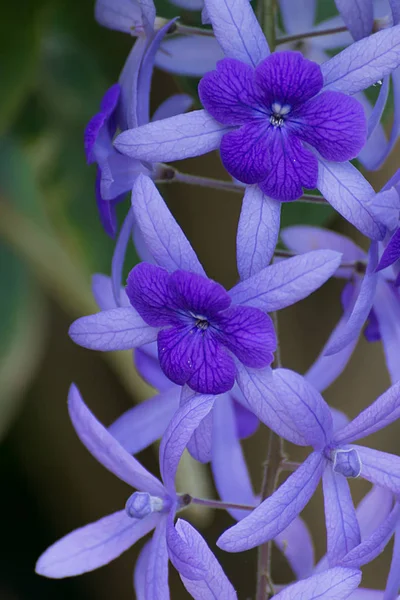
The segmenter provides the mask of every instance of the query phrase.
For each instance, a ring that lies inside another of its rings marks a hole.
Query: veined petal
[[[400,457],[358,445],[354,445],[362,465],[361,476],[372,483],[386,488],[396,494],[400,494]]]
[[[143,450],[162,437],[170,420],[179,406],[180,390],[179,386],[174,386],[166,391],[144,401],[125,412],[115,421],[111,425],[108,429],[109,433],[118,441],[129,454],[135,454]]]
[[[286,33],[291,34],[295,34],[310,31],[313,27],[316,15],[316,0],[290,0],[280,0],[279,6],[282,19]]]
[[[322,71],[324,78],[324,89],[339,91],[351,95],[367,88],[383,78],[397,68],[400,64],[400,26],[395,26],[376,33],[353,44],[322,65]]]
[[[193,433],[188,443],[187,448],[192,457],[199,462],[204,464],[210,462],[212,455],[212,446],[213,424],[213,411],[206,415],[206,416],[200,423]]]
[[[217,399],[213,412],[214,421],[212,451],[212,469],[216,488],[222,501],[231,502],[247,505],[256,505],[256,501],[252,486],[250,477],[237,433],[236,423],[233,403],[231,398],[227,393]],[[230,508],[229,512],[234,519],[240,520],[249,512]]]
[[[121,287],[120,289],[119,302],[116,304],[112,288],[111,278],[102,274],[94,274],[92,277],[92,292],[95,300],[100,310],[107,310],[121,306],[129,307],[130,305],[129,301],[126,295],[125,290]]]
[[[111,282],[115,305],[115,307],[120,306],[121,289],[123,268],[128,245],[131,239],[132,232],[134,221],[134,215],[132,209],[130,208],[125,218],[119,233],[115,246],[112,259],[111,272]]]
[[[382,600],[396,600],[397,597],[400,590],[400,521],[398,521],[395,532],[395,538],[392,559],[390,570],[384,595]]]
[[[122,510],[76,530],[67,535],[48,548],[41,556],[36,565],[36,572],[47,577],[56,579],[78,575],[91,571],[111,562],[129,548],[138,540],[154,528],[160,520],[160,513],[153,513],[140,520],[133,519],[127,515],[126,511]]]
[[[298,600],[302,598],[309,600],[344,600],[351,597],[352,592],[357,588],[361,580],[361,571],[354,569],[335,567],[296,583],[289,586],[276,595],[276,600]]]
[[[314,452],[306,460],[272,495],[265,500],[248,516],[229,529],[219,538],[217,545],[224,550],[231,552],[240,552],[257,546],[273,538],[286,528],[302,510],[308,502],[315,491],[325,467],[326,460],[319,452]]]
[[[193,433],[200,423],[213,408],[215,398],[212,396],[206,396],[194,395],[192,398],[181,406],[174,415],[170,422],[162,439],[160,447],[160,467],[162,478],[167,489],[172,493],[175,489],[175,477],[180,459]]]
[[[72,340],[79,345],[86,348],[104,351],[121,350],[131,349],[153,341],[157,338],[158,330],[146,324],[137,312],[131,307],[120,307],[77,319],[71,326],[69,330],[69,334]]]
[[[222,285],[212,280],[197,274],[188,272],[181,270],[175,270],[170,277],[170,287],[171,293],[177,306],[185,311],[191,311],[199,315],[209,318],[213,318],[217,316],[220,311],[224,311],[230,307],[231,303],[230,297]]]
[[[345,0],[335,0],[336,5],[347,27],[356,41],[370,35],[373,29],[374,18],[373,9],[373,0],[353,0],[352,2],[348,2]]]
[[[355,547],[341,560],[339,564],[346,567],[355,567],[357,568],[372,561],[383,551],[393,534],[400,515],[400,505],[397,503],[394,507],[389,515],[377,529],[368,537]]]
[[[161,482],[150,473],[132,456],[131,456],[94,416],[84,403],[82,398],[76,386],[72,385],[69,392],[68,405],[71,421],[80,440],[100,464],[129,485],[141,491],[145,491],[156,496],[165,496],[165,491]]]
[[[183,93],[181,94],[175,94],[171,96],[161,103],[154,113],[151,120],[154,121],[160,120],[184,113],[192,107],[193,103],[193,98],[187,94]]]
[[[372,486],[371,490],[366,494],[357,506],[356,512],[361,534],[361,538],[363,541],[377,530],[389,515],[393,506],[393,494],[388,490],[379,486]]]
[[[232,585],[227,578],[217,560],[200,534],[185,520],[178,519],[175,529],[176,535],[168,538],[168,547],[170,554],[171,561],[177,569],[181,577],[183,584],[191,596],[196,600],[214,600],[216,597],[219,600],[237,600],[237,595]],[[193,557],[196,557],[198,563],[194,569],[190,564],[184,564],[182,560],[175,564],[175,558],[177,555],[182,556],[182,547],[185,546],[185,553],[191,553]],[[177,535],[180,539],[180,543],[177,543]],[[168,532],[172,530],[169,527]]]
[[[222,136],[232,128],[217,123],[205,110],[197,110],[192,112],[147,124],[137,128],[125,131],[118,136],[115,141],[115,147],[123,154],[149,162],[158,162],[178,160],[201,155],[219,148]]]
[[[400,418],[400,381],[398,381],[368,407],[364,410],[344,428],[335,434],[335,442],[342,444],[346,444],[367,436],[387,426],[391,423]]]
[[[335,473],[329,464],[323,473],[323,487],[325,511],[325,517],[327,533],[327,553],[330,566],[334,566],[356,546],[360,544],[361,540],[361,536],[358,522],[350,491],[349,485],[346,479],[343,475]]]
[[[374,305],[374,310],[377,318],[388,370],[391,378],[392,384],[400,380],[400,356],[399,352],[400,334],[400,300],[397,293],[387,282],[380,279],[377,286],[376,295]]]
[[[269,55],[269,47],[258,21],[248,0],[205,0],[205,7],[215,35],[222,49],[227,57],[235,58],[245,63],[255,66],[263,59]]]
[[[330,250],[318,250],[287,259],[271,265],[262,270],[245,281],[241,282],[229,291],[233,303],[248,306],[253,306],[267,312],[271,312],[291,305],[305,298],[317,289],[331,277],[339,266],[341,261],[341,254]]]
[[[267,119],[265,123],[257,121],[251,121],[245,124],[241,127],[224,135],[221,142],[220,150],[222,163],[230,175],[235,178],[244,183],[253,184],[261,181],[265,178],[268,171],[270,155],[268,145],[268,133],[270,125]]]
[[[372,187],[358,170],[350,163],[335,163],[326,161],[318,158],[319,163],[318,180],[317,187],[329,203],[347,220],[368,237],[375,240],[382,240],[386,232],[386,228],[374,211],[373,201],[376,195]]]
[[[296,517],[289,526],[273,539],[287,560],[292,570],[298,579],[304,579],[312,574],[314,567],[314,548],[311,535],[304,520],[300,517]]]
[[[381,257],[377,269],[379,271],[386,268],[391,265],[395,262],[400,258],[400,228],[392,236]]]
[[[136,596],[136,600],[146,600],[146,585],[145,581],[146,573],[146,569],[151,548],[151,544],[152,540],[150,539],[142,548],[136,561],[134,572],[134,588]]]
[[[171,271],[182,269],[203,275],[204,271],[192,247],[172,215],[152,181],[147,177],[140,175],[135,182],[132,192],[132,207],[136,221],[147,247],[157,264]]]
[[[173,36],[164,40],[159,51],[156,56],[155,61],[155,65],[161,69],[168,72],[197,77],[200,77],[206,73],[215,69],[217,62],[224,58],[224,54],[215,37],[207,36],[190,35],[184,36]]]
[[[144,263],[139,263],[130,271],[127,281],[126,292],[131,304],[147,324],[153,327],[157,327],[181,324],[170,289],[169,283],[170,275],[165,269],[152,264]]]
[[[237,234],[236,244],[237,262],[240,278],[244,280],[254,275],[269,265],[274,253],[278,240],[280,225],[281,203],[265,195],[257,185],[247,186],[243,200]]]
[[[146,591],[146,598],[150,598],[153,600],[170,600],[168,581],[168,565],[169,559],[167,547],[166,531],[167,525],[167,515],[162,515],[156,527],[151,541],[151,545],[147,559],[145,579]]]
[[[144,26],[142,10],[140,2],[133,0],[97,0],[95,7],[95,19],[102,25],[109,28],[133,35],[143,34]]]
[[[312,146],[327,160],[342,162],[356,157],[367,141],[367,123],[363,107],[356,99],[337,92],[328,91],[315,96],[291,115],[289,121],[290,129],[302,140]]]
[[[134,362],[137,370],[143,379],[160,392],[163,392],[174,387],[174,383],[169,380],[162,370],[158,358],[158,349],[156,341],[155,343],[145,345],[134,351]]]

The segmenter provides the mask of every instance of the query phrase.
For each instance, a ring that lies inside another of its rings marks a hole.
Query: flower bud
[[[164,507],[164,502],[161,498],[153,496],[146,492],[134,492],[126,502],[125,509],[128,515],[129,516],[136,519],[141,519],[154,512],[161,512]]]
[[[338,449],[333,451],[333,469],[336,473],[340,473],[347,478],[356,478],[360,475],[362,466],[360,458],[356,449],[352,448],[348,449]]]

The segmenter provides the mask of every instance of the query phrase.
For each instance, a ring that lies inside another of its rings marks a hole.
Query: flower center
[[[191,315],[194,319],[196,328],[201,329],[199,330],[206,331],[209,326],[209,321],[204,316],[195,314],[194,313],[190,313]]]
[[[362,466],[360,458],[356,449],[351,448],[349,449],[337,449],[333,451],[331,456],[331,460],[333,460],[333,470],[337,473],[341,474],[347,478],[358,478],[361,472]]]
[[[154,512],[163,512],[166,508],[165,500],[161,498],[153,496],[146,492],[134,492],[127,501],[125,509],[129,517],[137,519],[141,519]]]
[[[270,122],[272,126],[278,128],[282,127],[285,121],[285,118],[289,113],[291,109],[291,106],[286,104],[282,104],[278,102],[274,102],[271,107],[272,113],[270,117]]]

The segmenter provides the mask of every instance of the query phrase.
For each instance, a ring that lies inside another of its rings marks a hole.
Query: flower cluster
[[[283,34],[272,17],[262,19],[268,41],[249,0],[180,0],[175,3],[187,10],[202,10],[203,30],[157,17],[153,0],[96,0],[96,19],[103,25],[129,34],[136,38],[118,82],[107,91],[84,133],[87,162],[97,164],[95,196],[104,230],[116,240],[110,277],[98,274],[93,277],[93,293],[100,311],[74,321],[68,334],[76,344],[99,351],[133,350],[136,369],[157,391],[154,396],[124,414],[107,429],[89,411],[75,385],[70,388],[68,406],[75,432],[91,454],[106,468],[136,491],[128,492],[125,508],[67,535],[44,552],[37,562],[37,573],[54,578],[74,576],[104,566],[154,529],[153,537],[142,548],[135,569],[134,583],[137,599],[168,600],[168,562],[177,570],[189,596],[199,600],[235,600],[238,595],[204,538],[180,513],[193,504],[226,509],[237,523],[222,533],[216,544],[227,553],[260,548],[256,600],[362,599],[396,600],[400,590],[400,457],[355,443],[400,418],[400,169],[377,193],[351,159],[370,169],[382,165],[400,134],[400,0],[336,0],[337,16],[316,25],[316,0],[278,0]],[[236,190],[244,196],[237,232],[238,283],[228,290],[209,278],[155,185],[161,180]],[[277,326],[278,311],[309,296],[333,276],[345,280],[341,301],[343,314],[317,359],[304,376],[281,366]],[[368,342],[381,342],[392,386],[352,420],[327,404],[320,394],[345,370],[362,330]],[[322,228],[300,225],[280,229],[281,204],[293,201],[327,203],[369,240],[368,252],[343,235]],[[155,65],[170,72],[201,77],[197,92],[203,108],[188,112],[194,100],[185,93],[170,97],[149,117],[152,72]],[[197,461],[210,464],[220,500],[198,498],[176,488],[177,468],[185,449]],[[269,428],[268,459],[261,496],[254,492],[240,440],[254,434],[261,422]],[[300,515],[322,479],[327,540],[326,555],[315,565],[311,536]],[[166,163],[217,151],[231,180],[225,182],[185,174]],[[385,592],[361,589],[361,567],[378,557],[395,533],[393,558]],[[271,540],[283,551],[297,582],[277,586],[270,577]],[[134,455],[159,440],[160,480],[143,467]],[[355,508],[348,481],[359,477],[371,483],[373,488]],[[284,441],[312,449],[302,464],[289,461],[282,450]],[[141,262],[132,268],[124,286],[122,275],[126,252],[132,237]],[[381,123],[391,85],[395,116],[388,141]],[[115,208],[130,192],[132,201],[119,228]],[[257,16],[266,15],[277,3],[257,0]],[[379,91],[372,106],[364,92],[374,85]],[[285,471],[293,471],[280,486],[278,477]]]

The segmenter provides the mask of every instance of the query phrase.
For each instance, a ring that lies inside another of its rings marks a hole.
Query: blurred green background
[[[82,140],[84,125],[97,110],[102,94],[116,80],[133,41],[129,36],[99,27],[93,18],[93,0],[25,0],[3,4],[0,25],[0,369],[0,459],[1,495],[0,599],[7,600],[62,598],[132,598],[132,567],[138,548],[134,548],[110,566],[77,579],[53,582],[34,575],[34,564],[41,551],[70,530],[122,507],[130,491],[95,462],[79,443],[67,418],[66,399],[69,383],[76,381],[93,412],[106,424],[151,393],[132,370],[130,353],[99,355],[74,346],[66,334],[72,319],[95,310],[90,290],[90,273],[109,272],[113,243],[100,228],[93,193],[95,170],[85,165]],[[212,277],[229,286],[236,282],[235,236],[240,207],[239,196],[174,185],[161,190]],[[284,365],[302,372],[311,364],[339,315],[339,282],[332,281],[300,305],[284,311],[279,316]],[[327,394],[328,401],[353,415],[389,385],[379,345],[368,345],[362,340],[347,371]],[[239,556],[217,553],[242,598],[248,598],[254,590],[255,551]],[[297,204],[286,207],[285,222],[326,223],[354,235],[328,208]],[[152,95],[154,109],[165,97],[181,89],[196,91],[197,81],[174,78],[156,70]],[[191,515],[212,546],[222,529],[232,522],[227,515]],[[178,165],[184,171],[221,178],[226,177],[216,154]],[[259,487],[261,474],[260,459],[266,446],[266,429],[245,444],[255,484]],[[321,555],[324,545],[321,497],[317,498],[304,513],[318,539],[317,550]],[[366,576],[368,585],[382,586],[387,568],[384,556]],[[391,429],[373,440],[381,448],[395,453],[399,449]],[[195,486],[205,486],[207,493],[213,493],[207,470],[195,471],[188,467]],[[275,577],[290,579],[290,571],[278,554],[274,566]],[[384,171],[373,176],[378,186],[396,167],[396,150]],[[171,568],[172,598],[188,597]],[[156,452],[151,448],[139,457],[157,474]],[[178,12],[166,1],[156,2],[160,16],[175,16]],[[333,13],[333,2],[322,0],[319,5],[321,18]],[[198,16],[180,11],[185,23],[198,23]],[[359,498],[368,488],[357,481],[355,497]],[[127,267],[133,267],[134,253],[132,248]]]

